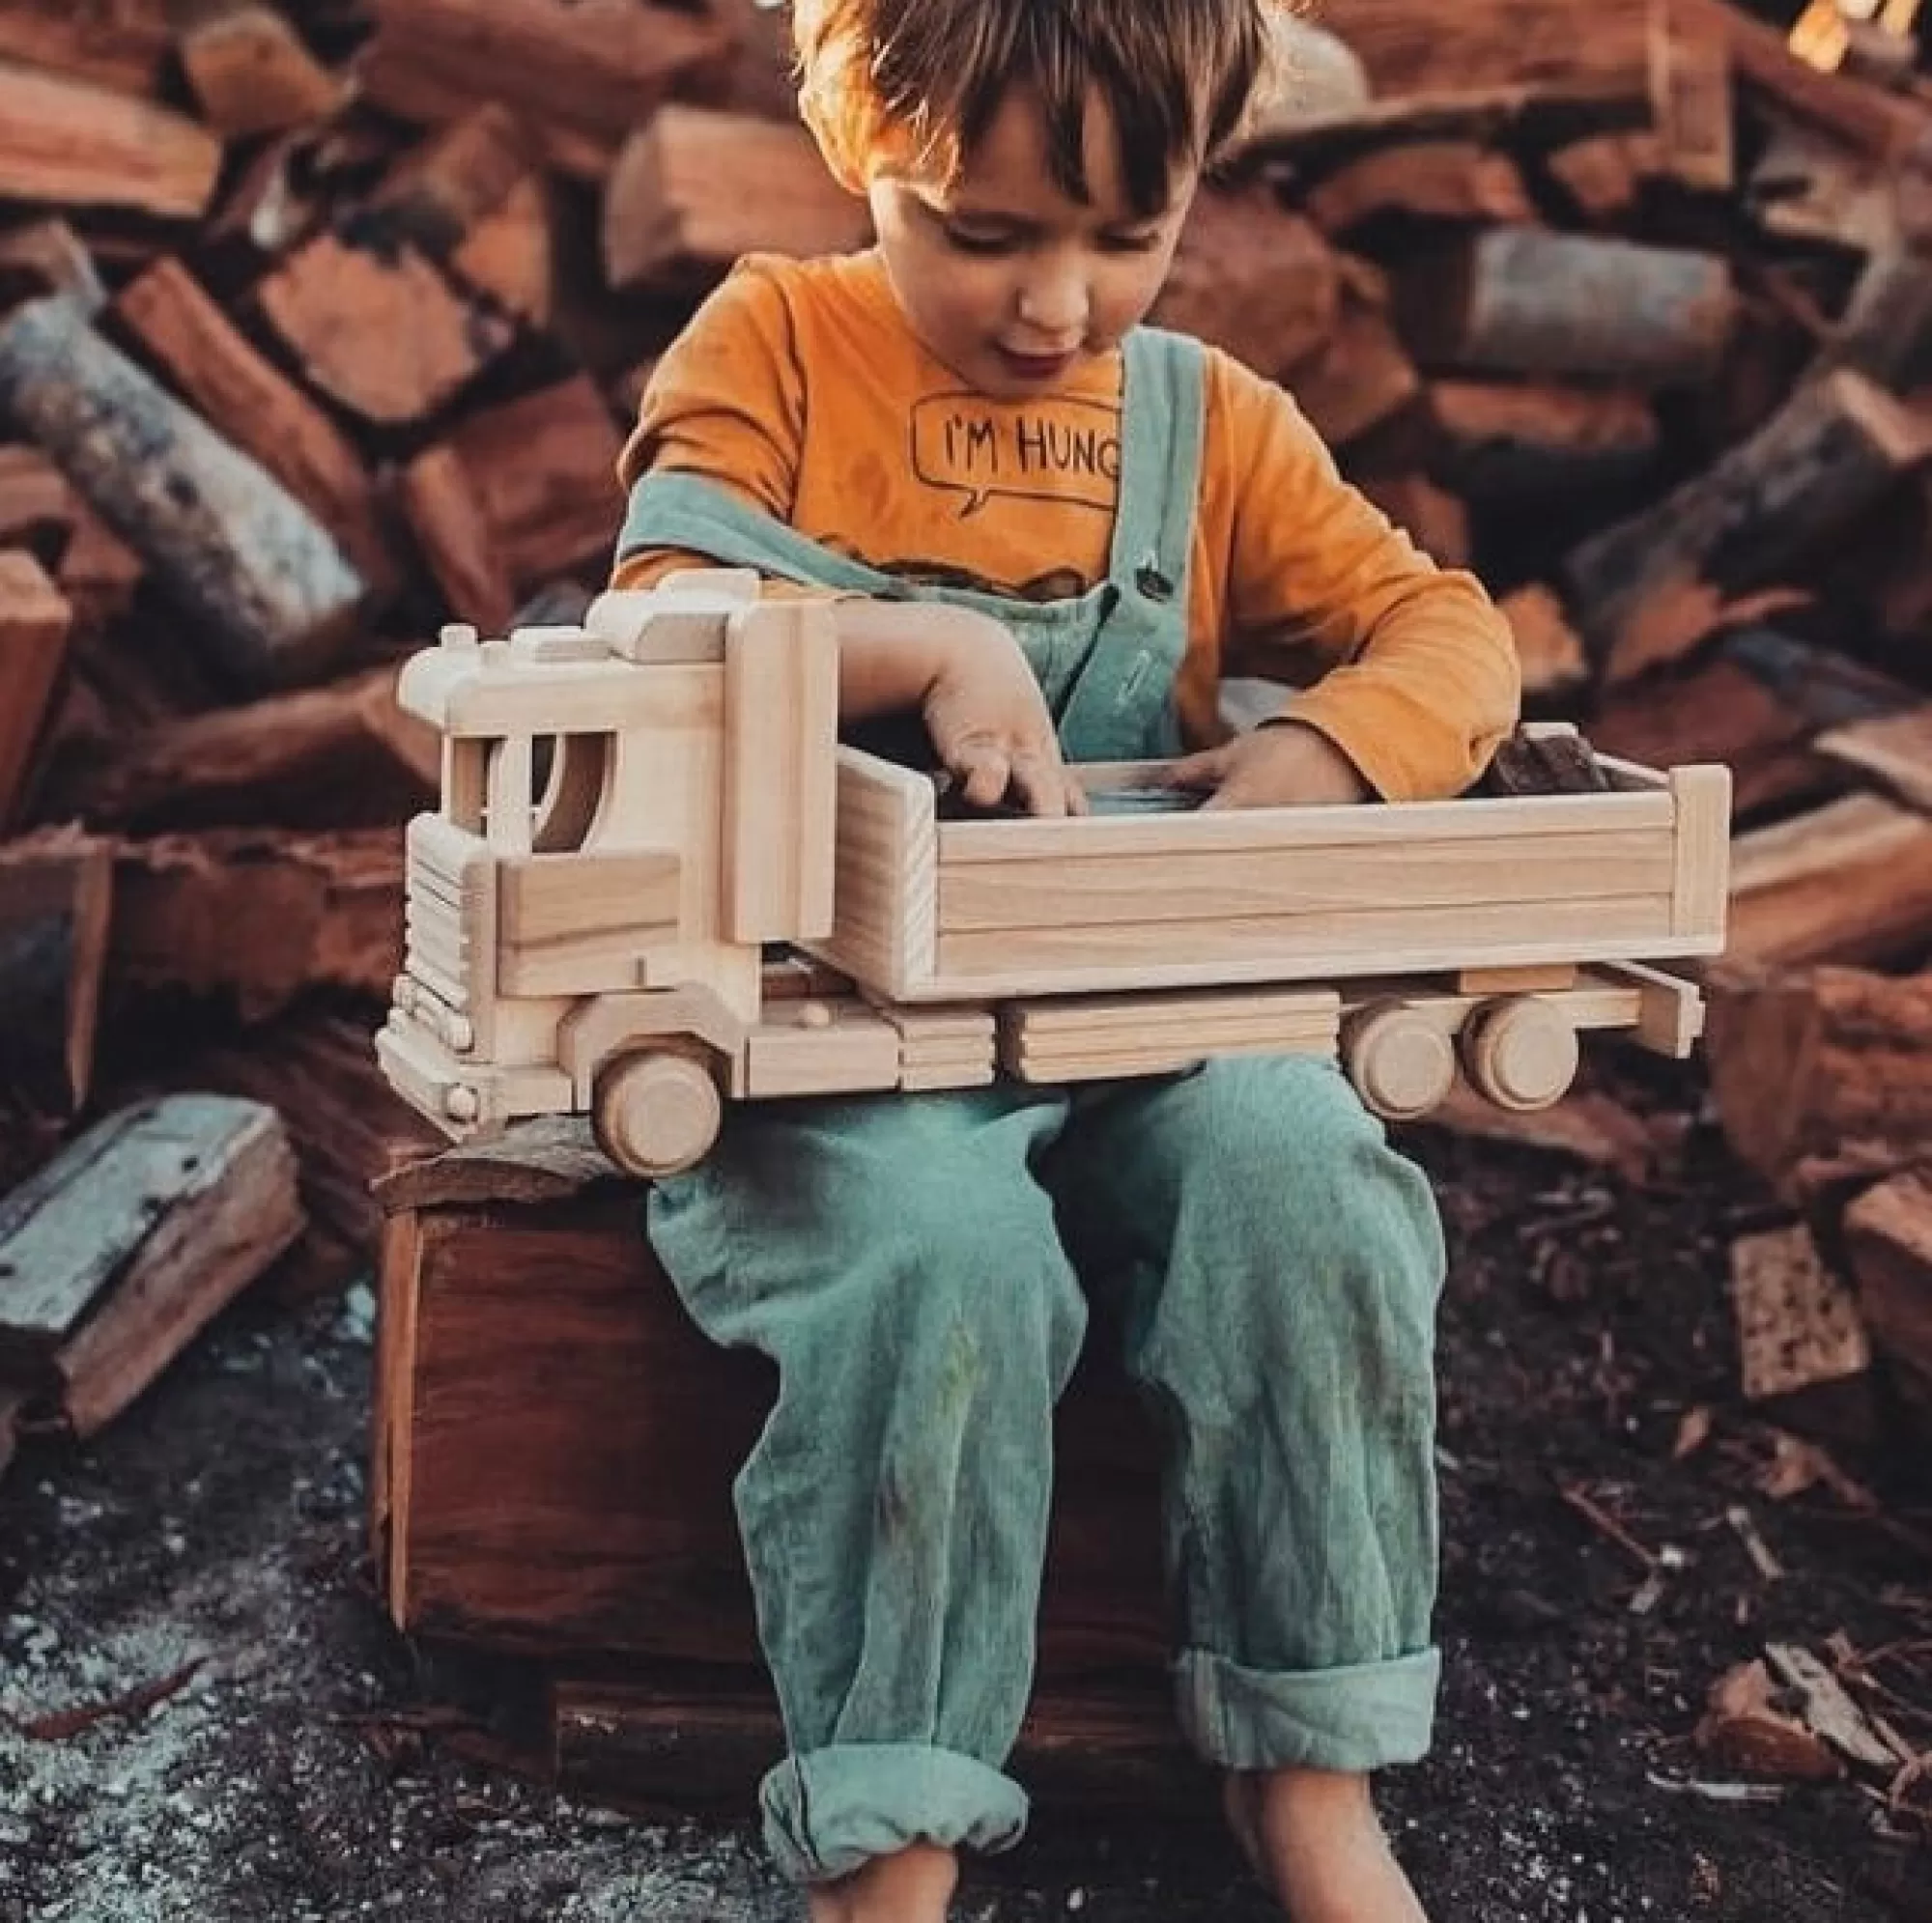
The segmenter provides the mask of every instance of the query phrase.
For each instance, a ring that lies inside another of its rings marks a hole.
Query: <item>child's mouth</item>
[[[1071,366],[1076,356],[1072,352],[1052,355],[1027,355],[1000,347],[997,351],[1002,363],[1009,373],[1024,381],[1044,382],[1063,374]]]

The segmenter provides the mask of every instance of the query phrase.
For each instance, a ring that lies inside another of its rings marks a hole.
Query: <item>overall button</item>
[[[1151,562],[1145,562],[1136,570],[1135,580],[1139,592],[1147,599],[1161,603],[1171,601],[1175,591],[1173,581]]]

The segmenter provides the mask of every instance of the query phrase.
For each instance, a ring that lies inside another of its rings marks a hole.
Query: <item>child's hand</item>
[[[974,806],[990,809],[1011,795],[1031,815],[1057,816],[1089,812],[1086,793],[1064,761],[1050,712],[1019,643],[1000,622],[989,618],[947,645],[941,666],[926,692],[923,709],[924,722],[941,762],[957,778],[963,798]]]
[[[1320,731],[1292,721],[1265,724],[1235,738],[1224,746],[1182,758],[1169,772],[1175,786],[1210,790],[1203,809],[1293,806],[1347,805],[1370,800],[1374,792],[1351,761]]]

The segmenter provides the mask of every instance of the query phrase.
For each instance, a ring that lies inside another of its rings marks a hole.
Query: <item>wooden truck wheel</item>
[[[1556,1005],[1531,997],[1518,997],[1475,1012],[1464,1031],[1463,1041],[1464,1067],[1472,1086],[1499,1107],[1516,1112],[1528,1112],[1552,1105],[1569,1089],[1580,1060],[1577,1030]]]
[[[1410,1120],[1424,1116],[1439,1104],[1454,1084],[1456,1060],[1452,1042],[1437,1025],[1414,1010],[1395,1005],[1367,1015],[1350,1031],[1346,1049],[1346,1066],[1351,1082],[1371,1111],[1388,1120]]]
[[[682,1173],[703,1158],[717,1140],[724,1109],[717,1084],[703,1061],[695,1055],[666,1049],[626,1054],[608,1065],[597,1078],[592,1110],[593,1128],[600,1145],[614,1163],[635,1175],[656,1177]]]

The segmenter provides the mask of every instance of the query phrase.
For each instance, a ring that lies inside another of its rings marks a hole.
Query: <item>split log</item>
[[[1463,500],[1419,473],[1367,477],[1358,484],[1363,495],[1407,534],[1423,551],[1444,568],[1465,568],[1471,565],[1474,549],[1469,513]]]
[[[1539,88],[1578,98],[1617,100],[1646,114],[1652,106],[1652,8],[1634,5],[1605,10],[1585,0],[1469,0],[1452,10],[1419,8],[1410,0],[1325,0],[1320,14],[1324,27],[1341,37],[1362,60],[1376,97],[1435,94],[1509,85]]]
[[[1310,217],[1323,233],[1340,236],[1391,217],[1448,222],[1531,223],[1536,215],[1519,168],[1508,155],[1474,142],[1438,140],[1391,145],[1344,163],[1308,191],[1304,205]]]
[[[1595,390],[1542,382],[1504,383],[1443,380],[1430,385],[1431,471],[1448,487],[1479,503],[1531,505],[1621,489],[1641,478],[1657,459],[1661,429],[1648,400],[1641,393]]]
[[[1590,726],[1591,739],[1606,751],[1655,767],[1720,760],[1733,770],[1733,817],[1742,820],[1771,806],[1819,798],[1844,785],[1823,745],[1837,729],[1861,728],[1918,705],[1913,689],[1833,650],[1806,644],[1768,625],[1748,625],[1723,635],[1692,669],[1609,689]]]
[[[198,1088],[262,1103],[281,1114],[297,1160],[299,1196],[308,1226],[303,1237],[276,1268],[271,1294],[276,1302],[301,1302],[336,1292],[371,1268],[381,1238],[383,1214],[371,1189],[402,1147],[426,1158],[443,1139],[389,1088],[374,1057],[368,1021],[302,1005],[241,1043],[197,1053],[194,1068]]]
[[[1431,250],[1397,281],[1397,311],[1405,340],[1424,366],[1512,375],[1583,376],[1649,387],[1693,386],[1710,379],[1722,361],[1739,311],[1729,263],[1719,256],[1526,226],[1498,226]]]
[[[1565,571],[1582,630],[1612,679],[1626,678],[1671,658],[1700,633],[1696,622],[1726,598],[1779,578],[1822,541],[1846,526],[1932,453],[1932,416],[1908,407],[1859,374],[1844,371],[1804,387],[1756,434],[1655,506],[1592,537],[1570,554]]]
[[[74,0],[11,0],[0,12],[0,57],[89,81],[129,96],[146,97],[159,93],[174,36],[168,0],[117,0],[113,7],[77,6]]]
[[[515,328],[508,321],[457,291],[436,266],[411,246],[383,254],[329,234],[307,242],[260,284],[256,294],[264,317],[316,386],[366,421],[384,427],[406,426],[425,420],[454,399],[514,344]]]
[[[106,955],[113,860],[107,843],[64,828],[0,844],[0,1080],[47,1115],[69,1116],[83,1108],[92,1083],[98,1015]]]
[[[403,472],[398,492],[399,503],[449,615],[493,636],[507,634],[517,602],[500,555],[493,544],[484,510],[460,456],[448,445],[437,445],[417,456]]]
[[[108,997],[117,1006],[158,994],[227,999],[245,1024],[267,1020],[310,988],[330,987],[384,1000],[401,967],[403,846],[400,827],[305,836],[252,830],[217,830],[120,843],[116,851],[115,909],[110,947]]]
[[[0,446],[0,547],[28,549],[48,566],[66,547],[73,531],[79,504],[64,475],[40,449],[22,445]]]
[[[1883,245],[1893,224],[1894,195],[1872,157],[1856,147],[1776,118],[1746,184],[1745,210],[1766,236],[1779,240],[1834,249],[1873,250]]]
[[[1318,353],[1280,375],[1315,429],[1331,446],[1343,447],[1406,413],[1423,392],[1423,383],[1389,317],[1387,281],[1378,269],[1354,256],[1341,255],[1340,313],[1328,339]]]
[[[426,724],[401,712],[394,700],[395,670],[382,666],[332,684],[163,722],[134,737],[114,740],[48,785],[43,805],[48,814],[80,816],[93,826],[136,834],[217,827],[270,827],[288,830],[377,827],[404,820],[434,801],[440,777],[440,740]]]
[[[0,1201],[0,1364],[77,1438],[92,1436],[148,1387],[204,1325],[292,1244],[301,1228],[293,1159],[280,1120],[266,1107],[216,1096],[182,1093],[123,1111],[99,1123],[28,1182]]]
[[[119,537],[84,500],[77,500],[71,536],[58,565],[56,580],[74,611],[76,636],[100,636],[127,614],[148,571],[141,557]]]
[[[1821,968],[1794,975],[1730,970],[1719,975],[1711,997],[1706,1048],[1719,1117],[1732,1150],[1788,1197],[1797,1194],[1804,1164],[1820,1161],[1842,1171],[1885,1175],[1932,1158],[1932,1077],[1924,1072],[1932,1054],[1932,975],[1897,977],[1840,968]]]
[[[499,406],[471,412],[455,426],[447,442],[483,528],[493,565],[519,598],[610,553],[621,506],[615,473],[623,438],[596,384],[582,375]]]
[[[1932,260],[1919,252],[1893,245],[1874,254],[1861,276],[1842,318],[1816,365],[1819,373],[1849,367],[1900,393],[1923,384],[1932,374]]]
[[[1734,66],[1729,37],[1706,23],[1701,25],[1677,15],[1667,3],[1652,23],[1652,82],[1657,124],[1657,150],[1662,175],[1691,190],[1727,194],[1736,185],[1736,119],[1733,83]]]
[[[105,306],[107,297],[95,263],[84,243],[66,221],[49,218],[0,232],[0,312],[43,296],[65,295],[92,319]]]
[[[1889,1357],[1907,1366],[1920,1381],[1921,1393],[1932,1390],[1932,1161],[1872,1188],[1850,1206],[1844,1218],[1843,1232],[1847,1258],[1857,1281],[1861,1314],[1875,1343]]]
[[[414,245],[468,289],[485,295],[529,328],[547,328],[554,309],[554,243],[549,190],[532,158],[532,136],[521,121],[502,107],[488,103],[410,151],[372,195],[357,220],[357,233],[393,235]]]
[[[1609,227],[1627,222],[1636,214],[1648,186],[1664,176],[1662,145],[1654,131],[1594,135],[1567,145],[1545,157],[1542,170],[1561,193],[1577,221],[1585,226]]]
[[[1387,95],[1346,112],[1300,119],[1288,114],[1264,121],[1235,151],[1243,164],[1283,164],[1310,177],[1388,146],[1437,140],[1504,148],[1524,156],[1589,137],[1649,128],[1655,116],[1649,97],[1620,84],[1597,93],[1543,83],[1503,83],[1417,94]]]
[[[1708,34],[1724,42],[1740,85],[1764,104],[1882,165],[1907,151],[1925,129],[1926,108],[1863,83],[1822,72],[1794,56],[1778,29],[1750,15],[1729,0],[1669,0],[1673,16],[1683,28]]]
[[[1565,615],[1559,598],[1547,585],[1535,584],[1516,590],[1501,600],[1500,608],[1510,624],[1517,650],[1525,697],[1550,697],[1573,691],[1587,682],[1588,668],[1582,643]]]
[[[713,99],[728,90],[735,48],[732,33],[712,17],[636,0],[374,0],[375,34],[357,54],[353,72],[361,98],[401,119],[439,126],[465,117],[481,101],[496,99],[520,114],[532,128],[544,165],[584,179],[601,180],[625,137],[671,99]]]
[[[1739,836],[1732,848],[1730,924],[1725,957],[1733,967],[1798,966],[1815,962],[1872,963],[1915,955],[1932,944],[1932,820],[1873,795],[1853,795],[1799,817]]]
[[[737,259],[749,252],[771,251],[807,256],[850,252],[867,244],[872,235],[868,207],[834,179],[803,127],[687,105],[663,107],[629,137],[616,161],[606,189],[602,222],[602,255],[610,287],[693,293],[721,278]]]
[[[183,29],[178,47],[181,66],[208,125],[223,137],[240,138],[303,127],[327,118],[344,101],[345,82],[315,58],[284,14],[266,4],[239,4],[194,21]]]
[[[1335,255],[1309,221],[1282,208],[1271,190],[1203,190],[1190,210],[1168,279],[1150,318],[1157,325],[1193,334],[1221,348],[1256,371],[1271,378],[1323,348],[1335,325],[1340,304],[1340,271]]]
[[[174,596],[204,624],[208,645],[239,682],[257,689],[296,682],[325,669],[354,629],[366,587],[334,542],[279,485],[94,332],[82,312],[58,297],[27,304],[0,325],[0,407],[47,451],[99,512],[147,558]]]
[[[121,292],[114,311],[136,344],[213,427],[240,451],[256,461],[318,518],[378,596],[386,599],[398,586],[398,570],[378,522],[370,482],[354,445],[320,409],[248,342],[178,259],[160,260]]]
[[[43,727],[61,674],[72,623],[72,609],[30,552],[0,548],[0,831],[4,831],[20,813]]]
[[[1828,730],[1815,742],[1817,752],[1827,759],[1872,777],[1897,799],[1932,816],[1932,703],[1895,714]]]
[[[134,99],[87,82],[0,62],[0,198],[59,207],[120,209],[170,219],[194,219],[206,211],[216,184],[222,157],[221,144],[197,123],[146,99]]]
[[[1739,1340],[1741,1386],[1747,1399],[1755,1401],[1794,1395],[1814,1387],[1863,1373],[1870,1364],[1870,1344],[1852,1291],[1826,1264],[1807,1227],[1800,1225],[1736,1239],[1730,1251],[1732,1307]]]

